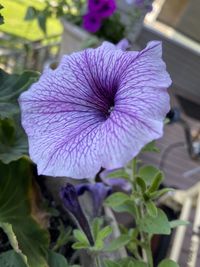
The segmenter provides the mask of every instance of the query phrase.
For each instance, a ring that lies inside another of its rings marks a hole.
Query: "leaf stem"
[[[153,259],[151,247],[151,237],[150,239],[148,235],[146,239],[145,242],[146,240],[146,247],[145,245],[146,250],[145,248],[147,258],[147,262],[149,267],[153,267]]]
[[[95,259],[96,265],[96,267],[101,267],[101,262],[99,256],[97,255]]]

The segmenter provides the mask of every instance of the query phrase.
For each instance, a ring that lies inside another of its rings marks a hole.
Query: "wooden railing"
[[[59,54],[60,48],[60,36],[52,36],[44,40],[43,39],[32,42],[24,42],[23,40],[17,39],[15,41],[18,46],[16,45],[17,48],[10,48],[0,47],[0,67],[9,72],[20,72],[25,69],[30,69],[40,71],[42,70],[44,66],[49,64],[57,60]]]

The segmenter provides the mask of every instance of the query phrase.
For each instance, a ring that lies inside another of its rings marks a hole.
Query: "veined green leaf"
[[[179,267],[179,265],[175,262],[169,259],[166,259],[164,260],[160,263],[159,263],[158,267]]]
[[[171,230],[170,224],[167,217],[164,212],[160,209],[158,209],[157,216],[153,217],[148,214],[146,214],[143,218],[138,221],[138,226],[141,231],[152,234],[163,234],[167,235],[170,234]]]
[[[105,202],[106,205],[112,208],[122,205],[123,203],[130,199],[130,198],[127,194],[120,192],[116,192],[118,193],[114,193],[107,198]]]
[[[5,72],[2,70],[0,70],[0,119],[5,118],[9,118],[13,116],[15,114],[19,112],[18,99],[19,96],[21,92],[25,91],[33,82],[37,81],[39,74],[39,73],[31,71],[25,71],[21,74],[20,75],[16,74],[9,74]]]
[[[39,225],[35,220],[32,215],[31,210],[31,201],[30,197],[32,188],[32,183],[30,175],[30,163],[24,159],[20,159],[20,160],[13,162],[8,165],[0,162],[0,171],[1,169],[0,178],[0,222],[4,229],[7,233],[11,242],[11,244],[16,251],[17,252],[21,251],[21,253],[27,257],[28,265],[31,267],[47,267],[46,255],[49,242],[49,237],[48,232]],[[5,228],[5,224],[13,226],[6,229]]]

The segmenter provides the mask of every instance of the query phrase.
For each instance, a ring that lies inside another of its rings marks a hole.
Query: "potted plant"
[[[80,0],[71,2],[64,0],[60,1],[47,1],[44,10],[38,10],[32,6],[28,8],[25,18],[26,20],[37,19],[40,27],[46,33],[46,22],[48,17],[53,16],[61,19],[63,26],[63,32],[61,44],[61,50],[60,54],[67,54],[81,49],[85,47],[93,46],[99,42],[99,40],[107,40],[117,44],[121,39],[126,38],[130,40],[128,41],[134,42],[143,24],[143,20],[146,13],[152,11],[152,0],[103,0],[99,1],[89,0]]]

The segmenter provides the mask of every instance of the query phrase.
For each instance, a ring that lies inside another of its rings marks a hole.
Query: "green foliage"
[[[164,212],[160,209],[157,209],[157,216],[155,216],[153,217],[148,214],[147,214],[142,218],[138,221],[138,228],[142,231],[146,233],[153,234],[163,234],[168,235],[171,233],[171,229],[170,224],[167,217]]]
[[[152,217],[157,217],[158,211],[158,210],[154,202],[150,200],[146,202],[145,203],[146,209],[148,214]]]
[[[179,265],[175,262],[169,259],[166,259],[162,261],[158,266],[159,267],[179,267]]]
[[[126,168],[121,168],[123,169],[118,169],[113,171],[109,173],[108,174],[106,178],[121,178],[129,180],[130,178],[130,176],[125,169]]]
[[[0,25],[4,24],[4,19],[2,15],[1,14],[0,12]],[[0,3],[0,10],[4,8],[3,7]]]
[[[126,32],[126,28],[122,22],[120,13],[119,12],[115,12],[114,14],[105,20],[104,20],[102,25],[100,29],[97,33],[97,37],[98,35],[99,37],[112,42],[115,43],[119,42],[119,41],[125,37]]]
[[[72,247],[75,249],[82,249],[89,248],[90,246],[90,244],[84,232],[78,229],[77,229],[73,231],[73,234],[75,238],[78,241],[74,243]]]
[[[133,217],[137,217],[139,216],[138,214],[138,210],[137,206],[134,201],[135,200],[128,200],[126,201],[121,204],[117,206],[112,207],[112,209],[116,212],[126,212],[133,216]]]
[[[13,247],[14,251],[18,253],[21,257],[23,260],[24,264],[28,265],[27,257],[23,254],[19,247],[19,245],[17,239],[17,238],[14,232],[11,224],[7,223],[0,223],[0,226],[4,231],[6,233],[12,247]]]
[[[20,158],[24,155],[28,155],[28,146],[27,139],[24,132],[22,128],[13,121],[15,120],[9,119],[2,119],[4,120],[0,120],[0,160],[6,164],[16,160]]]
[[[48,263],[49,267],[69,267],[68,263],[65,257],[60,254],[50,251],[49,250],[48,257]]]
[[[125,246],[129,243],[131,239],[129,235],[124,234],[122,235],[121,235],[117,238],[109,243],[109,245],[107,245],[104,249],[104,251],[109,252],[115,251]]]
[[[29,6],[33,6],[35,9],[42,10],[45,6],[45,1],[35,0],[34,1],[30,0],[19,0],[21,1],[15,0],[1,0],[0,2],[4,5],[3,13],[6,23],[1,26],[1,31],[11,35],[15,37],[21,38],[22,42],[29,41],[34,41],[44,39],[44,34],[41,29],[40,29],[36,20],[29,20],[23,21],[26,14],[26,10],[27,10]],[[55,18],[49,18],[47,22],[47,36],[54,36],[62,34],[62,27],[60,21]],[[48,41],[49,40],[43,40]]]
[[[24,71],[21,75],[15,74],[9,74],[5,72],[2,70],[0,70],[0,119],[6,118],[10,118],[14,115],[18,113],[19,113],[18,98],[21,92],[25,91],[33,82],[37,81],[39,74],[39,73],[31,71]]]
[[[21,159],[7,165],[0,162],[0,171],[1,169],[0,178],[0,220],[1,226],[5,231],[7,233],[13,247],[18,253],[25,255],[23,258],[26,257],[29,267],[46,267],[46,252],[48,247],[49,241],[48,232],[41,227],[35,220],[31,212],[31,189],[30,164],[26,159]]]
[[[128,200],[130,200],[130,198],[127,194],[120,192],[116,192],[118,193],[114,193],[106,199],[105,204],[110,207],[113,208],[117,207],[123,204]]]
[[[142,152],[156,152],[156,153],[160,152],[159,148],[156,146],[155,141],[153,141],[149,143],[142,149]]]
[[[104,261],[105,267],[121,267],[118,263],[110,260],[106,260]]]
[[[186,226],[190,224],[190,222],[182,220],[172,220],[174,221],[170,221],[170,226],[171,228],[175,228],[179,226]]]
[[[28,144],[27,139],[23,130],[21,126],[19,115],[19,111],[18,98],[21,93],[25,90],[34,82],[38,79],[39,73],[31,71],[24,71],[21,75],[15,74],[9,74],[0,69],[0,160],[6,164],[11,162],[17,160],[24,155],[27,155],[28,148]]]
[[[37,16],[37,9],[35,7],[31,6],[30,5],[26,11],[26,12],[24,20],[27,21],[35,19]]]
[[[53,248],[54,251],[58,250],[61,247],[67,243],[71,238],[72,228],[70,227],[65,228],[65,227],[62,222],[60,222],[60,226],[58,227],[59,233],[59,235],[57,239],[56,243]]]
[[[0,266],[5,267],[27,267],[27,266],[24,262],[20,255],[13,250],[10,250],[6,252],[0,254]]]
[[[125,258],[119,261],[120,267],[148,267],[148,264],[144,262],[134,259],[129,257],[130,258]]]
[[[144,165],[146,166],[143,166],[139,169],[138,176],[142,178],[145,182],[147,186],[150,186],[154,180],[156,176],[160,174],[161,173],[160,170],[153,166],[149,165]]]

